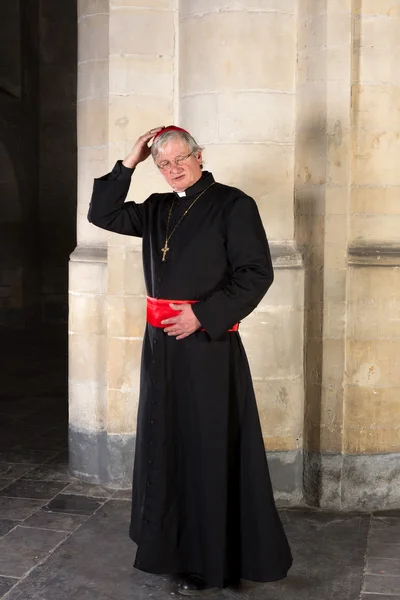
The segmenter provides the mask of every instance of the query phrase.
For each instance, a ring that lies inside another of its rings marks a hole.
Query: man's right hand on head
[[[144,161],[150,156],[151,152],[150,148],[148,144],[153,137],[161,130],[165,127],[157,127],[150,130],[138,138],[138,139],[132,149],[122,163],[126,167],[131,168],[135,168],[139,163]]]

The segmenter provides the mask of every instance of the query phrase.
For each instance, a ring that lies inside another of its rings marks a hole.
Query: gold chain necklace
[[[215,184],[215,182],[213,182],[195,198],[195,199],[185,211],[180,219],[170,234],[168,234],[170,220],[173,208],[175,203],[175,198],[173,201],[170,208],[168,218],[166,231],[166,235],[165,244],[161,251],[163,253],[162,262],[166,262],[166,255],[170,248],[169,248],[168,244],[172,236],[181,222],[190,210],[199,199],[211,186]]]

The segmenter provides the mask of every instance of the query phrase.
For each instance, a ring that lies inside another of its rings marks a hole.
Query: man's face
[[[194,153],[187,157],[190,152],[188,145],[183,139],[178,137],[169,139],[160,149],[154,164],[158,166],[165,179],[172,189],[177,192],[185,190],[199,180],[202,174],[201,166],[202,160],[201,152]],[[179,164],[175,163],[177,158]]]

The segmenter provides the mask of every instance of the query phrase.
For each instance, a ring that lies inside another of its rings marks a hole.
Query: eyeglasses
[[[195,152],[193,151],[188,154],[189,155],[183,156],[179,156],[174,159],[173,163],[177,166],[180,166]],[[165,160],[158,164],[156,163],[158,168],[161,170],[169,170],[172,166],[172,165],[171,161]]]

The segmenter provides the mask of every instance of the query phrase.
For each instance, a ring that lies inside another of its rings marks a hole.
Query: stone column
[[[140,352],[144,323],[145,293],[141,271],[140,240],[105,232],[88,223],[87,214],[93,179],[108,172],[118,158],[123,158],[140,134],[154,126],[171,122],[173,117],[174,45],[174,18],[171,0],[80,0],[78,10],[79,30],[78,101],[78,247],[71,256],[70,269],[70,447],[72,472],[83,479],[122,487],[128,486],[131,479],[138,393]],[[149,162],[137,169],[129,197],[140,202],[163,185]]]
[[[293,189],[294,181],[295,80],[296,62],[296,0],[230,0],[180,0],[180,16],[179,115],[181,124],[190,130],[204,147],[205,168],[211,170],[218,181],[238,187],[256,199],[271,244],[276,277],[272,288],[255,312],[241,326],[241,334],[250,360],[266,446],[277,496],[295,502],[301,498],[302,478],[303,388],[303,275],[301,258],[294,245]]]
[[[355,1],[352,96],[353,100],[353,164],[349,227],[348,316],[346,348],[345,413],[343,435],[343,448],[347,456],[344,471],[343,505],[364,508],[390,508],[400,506],[400,302],[399,298],[400,280],[400,145],[399,136],[400,72],[397,59],[400,47],[400,3],[386,0]]]
[[[397,166],[400,155],[397,132],[399,79],[395,53],[399,31],[399,7],[390,2],[350,0],[321,0],[301,3],[299,15],[299,66],[297,100],[296,149],[296,206],[297,238],[304,251],[306,266],[306,312],[305,376],[306,380],[304,491],[307,502],[337,509],[371,509],[398,506],[400,498],[398,378],[397,343],[398,303],[393,295],[399,284],[398,190],[400,183]]]

